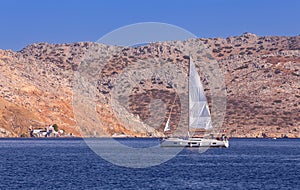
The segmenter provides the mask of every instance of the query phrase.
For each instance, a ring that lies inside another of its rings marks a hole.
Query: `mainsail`
[[[193,62],[191,56],[190,58],[189,79],[189,127],[188,132],[199,129],[207,129],[211,128],[211,118],[209,108],[207,102],[207,100],[205,96],[203,86],[200,80],[200,78]]]

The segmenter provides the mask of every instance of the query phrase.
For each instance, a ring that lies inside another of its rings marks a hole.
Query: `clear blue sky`
[[[300,34],[300,0],[180,0],[108,0],[104,1],[98,0],[9,0],[2,0],[0,3],[0,49],[8,49],[19,50],[29,44],[37,42],[62,43],[66,43],[80,41],[95,41],[105,34],[122,26],[139,22],[162,22],[176,25],[188,30],[199,37],[223,37],[239,35],[245,32],[251,32],[260,35],[286,35],[291,36]]]

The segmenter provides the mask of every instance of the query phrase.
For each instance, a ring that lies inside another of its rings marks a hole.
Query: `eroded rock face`
[[[112,95],[117,85],[118,78],[129,67],[158,58],[170,64],[176,65],[185,76],[188,71],[189,54],[175,47],[183,45],[190,45],[202,43],[206,46],[207,50],[217,62],[224,74],[227,94],[227,109],[223,125],[220,131],[226,130],[228,136],[241,137],[261,137],[265,135],[271,137],[281,137],[285,135],[289,137],[300,137],[300,36],[292,37],[261,37],[248,33],[239,36],[225,38],[195,39],[182,42],[168,42],[156,43],[134,48],[127,48],[98,45],[102,58],[106,63],[102,70],[95,79],[95,112],[101,124],[95,128],[88,126],[92,124],[87,121],[85,126],[78,126],[73,109],[74,75],[80,68],[80,64],[86,54],[97,44],[91,43],[58,44],[54,45],[44,43],[31,45],[18,52],[0,50],[0,136],[29,136],[29,130],[33,128],[41,128],[51,124],[57,123],[60,128],[75,135],[101,136],[101,131],[105,131],[105,136],[116,136],[120,135],[135,136],[163,136],[163,129],[168,117],[171,117],[171,129],[176,131],[179,127],[179,119],[186,107],[183,100],[176,95],[176,89],[170,81],[163,80],[159,74],[144,80],[140,80],[136,85],[130,87],[129,101],[127,110],[114,106],[112,102]],[[160,117],[160,124],[151,122],[151,110],[155,109],[155,106],[164,106],[165,112],[154,117]],[[210,88],[205,74],[198,68],[200,74],[210,106],[211,105]],[[114,112],[126,112],[123,116],[119,115]],[[181,85],[186,84],[187,80],[183,79]],[[110,53],[112,49],[116,50],[116,54]],[[185,133],[183,129],[178,133]]]

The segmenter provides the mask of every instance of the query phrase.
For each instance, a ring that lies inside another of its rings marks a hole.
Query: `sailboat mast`
[[[189,96],[190,90],[190,84],[191,68],[191,55],[189,55],[189,60],[188,75],[188,139],[190,136],[190,94]]]

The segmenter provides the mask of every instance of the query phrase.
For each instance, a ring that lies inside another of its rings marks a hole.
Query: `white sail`
[[[191,137],[190,135],[191,129],[208,129],[212,128],[211,122],[211,118],[209,109],[202,84],[199,76],[197,72],[194,63],[190,57],[189,86],[189,117],[188,134],[188,138],[166,138],[161,140],[160,145],[162,147],[225,147],[229,147],[229,140],[220,140],[212,138]],[[169,123],[170,117],[166,124],[164,131],[170,130]]]
[[[170,118],[168,118],[167,122],[164,129],[164,132],[166,132],[170,130],[169,122]]]
[[[191,58],[190,59],[189,80],[189,130],[192,129],[207,129],[211,128],[211,118],[209,108],[207,102],[207,100],[205,96],[203,86],[200,80],[200,77]]]

